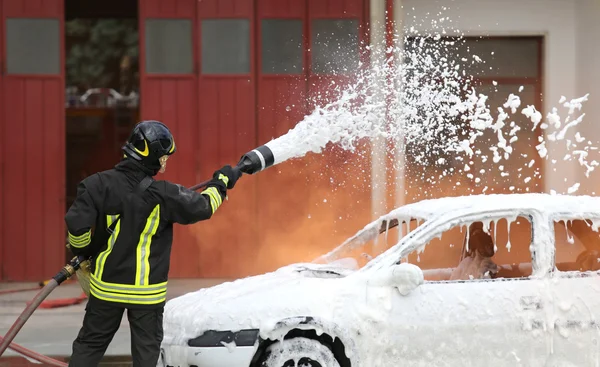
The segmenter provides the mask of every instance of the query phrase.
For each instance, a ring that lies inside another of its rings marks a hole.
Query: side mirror
[[[424,282],[424,275],[421,269],[417,265],[406,263],[400,263],[384,269],[378,270],[376,275],[369,280],[370,284],[378,286],[389,286],[397,288],[400,293],[404,296],[406,296]]]

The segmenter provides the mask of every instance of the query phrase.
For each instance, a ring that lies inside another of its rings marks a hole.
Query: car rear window
[[[575,271],[582,272],[600,270],[600,232],[595,228],[594,221],[581,219],[567,219],[563,220],[556,220],[554,223],[555,247],[555,264],[558,271],[565,272]]]

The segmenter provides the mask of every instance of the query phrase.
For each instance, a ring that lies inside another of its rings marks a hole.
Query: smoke
[[[270,168],[257,175],[243,177],[229,194],[229,198],[209,221],[184,228],[191,233],[199,250],[199,259],[189,259],[199,263],[199,271],[202,277],[215,277],[236,278],[271,271],[288,264],[298,262],[309,262],[338,245],[371,220],[370,163],[367,146],[352,154],[330,145],[322,155],[311,155]]]

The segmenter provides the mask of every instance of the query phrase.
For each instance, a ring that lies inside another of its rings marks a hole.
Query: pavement
[[[38,309],[34,312],[13,341],[27,348],[48,356],[70,356],[72,344],[78,333],[84,316],[86,301],[79,304],[51,309]],[[0,334],[4,336],[30,300],[36,295],[38,290],[26,291],[15,293],[1,294],[4,289],[15,289],[36,287],[37,283],[0,283]],[[230,279],[170,279],[167,300],[190,292],[222,283]],[[105,356],[130,356],[130,330],[126,315],[124,315],[120,328],[108,348]],[[81,295],[82,291],[78,283],[75,281],[70,283],[64,283],[53,291],[45,300],[52,300],[77,297]],[[20,355],[9,349],[4,353],[2,358]]]

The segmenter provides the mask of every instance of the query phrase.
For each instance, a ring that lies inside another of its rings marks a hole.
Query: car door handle
[[[543,306],[540,298],[536,296],[524,296],[520,298],[520,304],[523,310],[539,310],[543,308]]]

